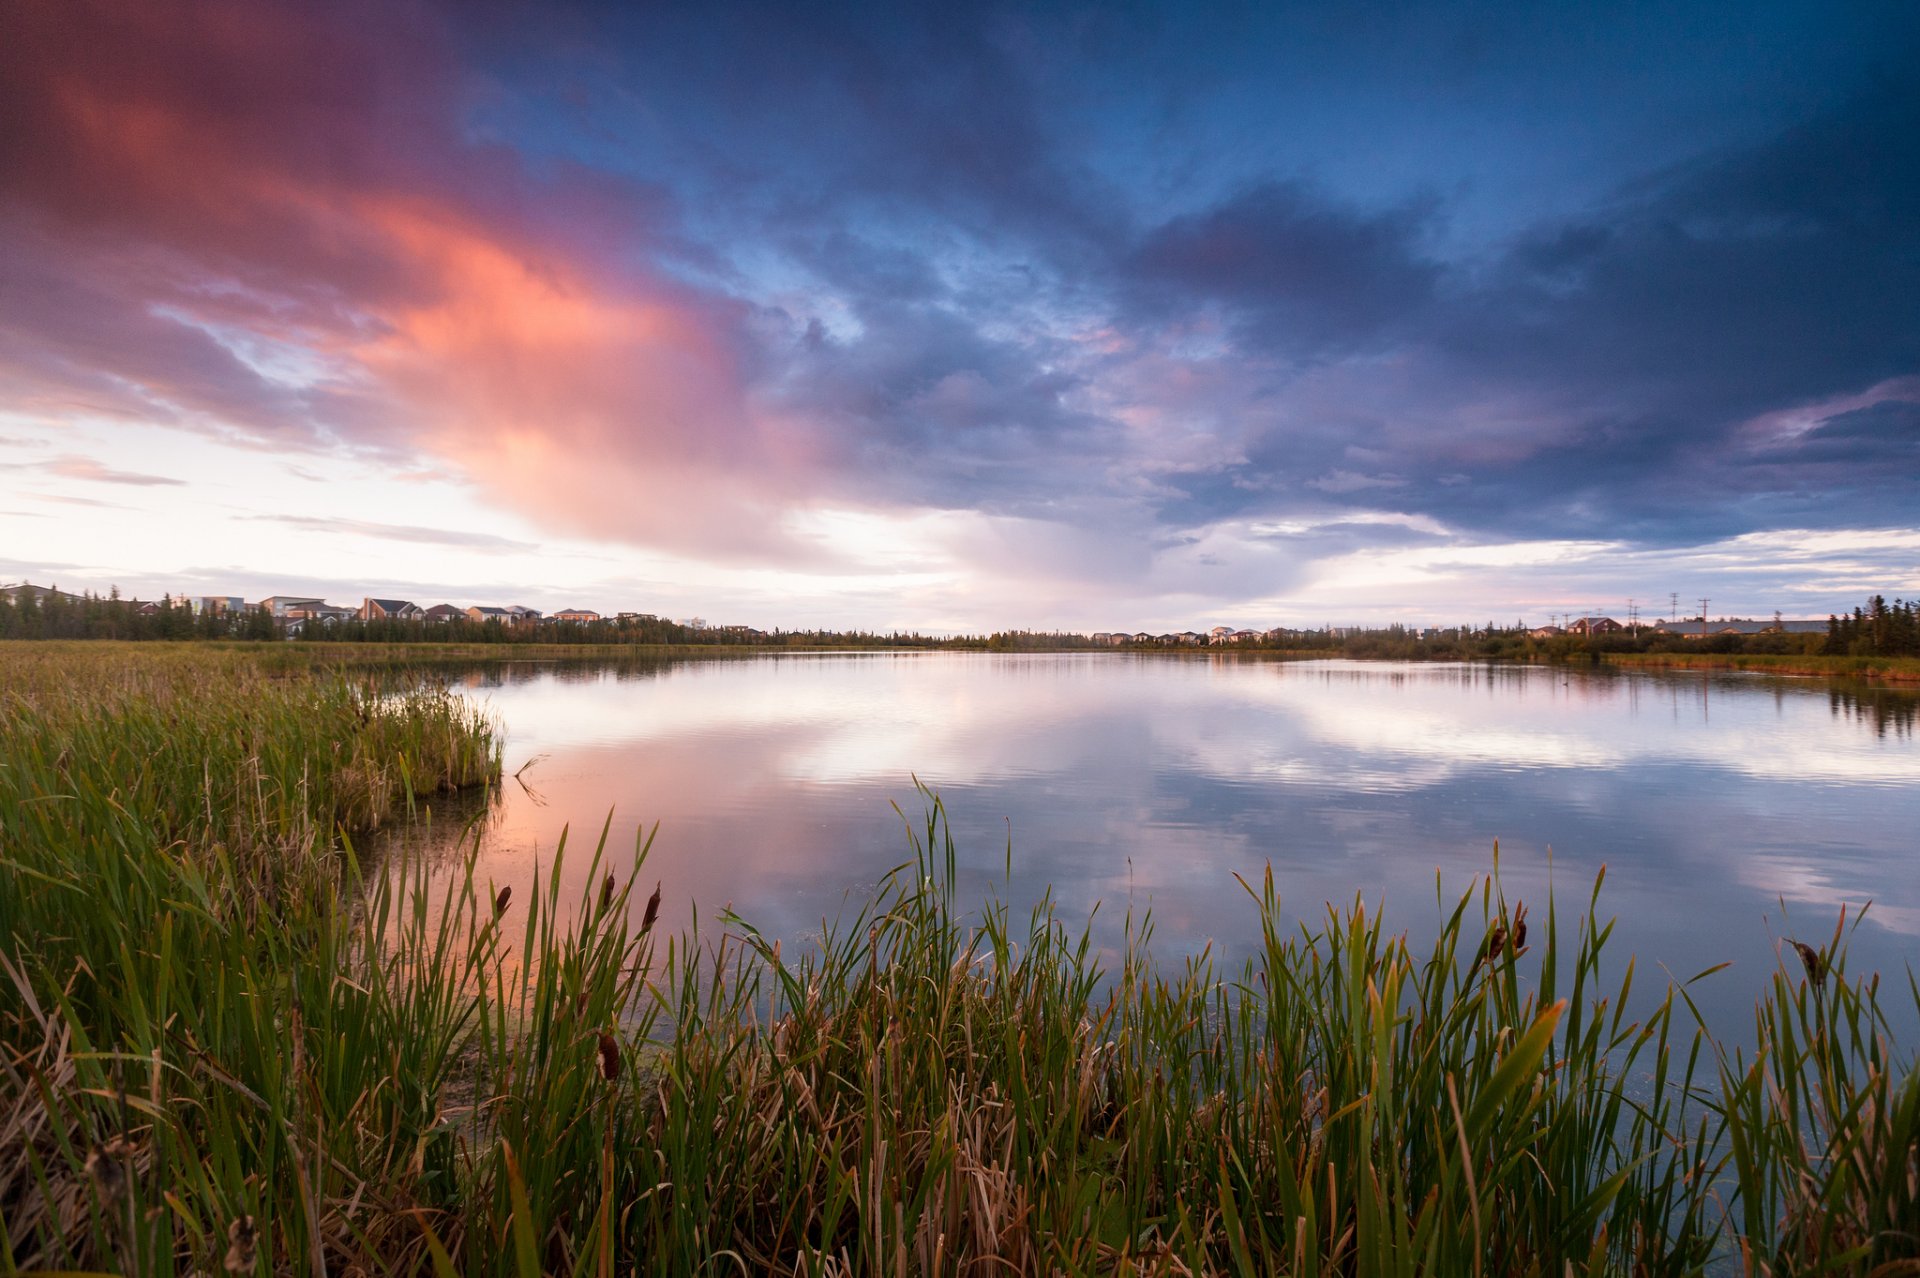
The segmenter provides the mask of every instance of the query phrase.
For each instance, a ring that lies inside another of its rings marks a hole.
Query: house
[[[1243,643],[1257,641],[1260,637],[1259,633],[1250,629],[1240,629],[1232,633],[1230,637],[1231,641],[1237,643]]]
[[[24,582],[0,587],[0,595],[17,604],[24,599],[29,599],[38,604],[44,604],[51,598],[56,598],[63,602],[82,602],[83,596],[51,587],[43,587]]]
[[[1215,645],[1228,643],[1233,633],[1233,628],[1225,625],[1220,625],[1212,628],[1208,633],[1208,642]]]
[[[1131,641],[1136,644],[1148,644],[1153,642],[1153,636],[1145,632],[1136,632],[1131,637]]]
[[[1612,618],[1600,616],[1584,616],[1573,620],[1567,626],[1567,633],[1585,635],[1622,632],[1627,628]]]
[[[279,596],[270,596],[259,601],[257,606],[267,611],[276,619],[285,619],[294,611],[323,605],[324,601],[317,597]]]
[[[1566,632],[1557,625],[1549,624],[1533,628],[1527,632],[1530,638],[1539,639],[1547,639],[1561,635]]]
[[[655,622],[659,618],[654,614],[624,611],[617,614],[617,620],[624,622]]]
[[[1182,632],[1175,636],[1176,640],[1182,644],[1196,646],[1202,644],[1204,636],[1190,630]]]
[[[439,604],[426,609],[420,614],[423,620],[436,623],[445,623],[466,618],[467,611],[449,604]]]
[[[317,622],[329,626],[342,621],[354,619],[358,614],[357,610],[318,601],[314,601],[306,606],[289,609],[285,619],[291,623]],[[299,632],[290,626],[290,633]]]
[[[1804,619],[1763,621],[1759,620],[1725,618],[1711,622],[1702,619],[1657,623],[1653,628],[1656,632],[1691,639],[1698,639],[1719,635],[1749,636],[1772,633],[1795,634],[1826,634],[1830,626],[1827,620]]]
[[[596,612],[591,610],[578,608],[569,608],[556,611],[550,618],[557,621],[588,622],[600,620],[600,615]]]
[[[409,601],[393,599],[380,599],[369,597],[364,599],[363,604],[356,615],[362,620],[368,621],[389,619],[398,620],[409,620],[418,618],[421,611],[418,606]]]
[[[473,606],[466,609],[466,615],[469,619],[479,622],[507,623],[514,619],[512,614],[506,609],[488,606]]]
[[[512,620],[533,622],[541,620],[543,615],[540,611],[521,605],[511,605],[505,610]]]
[[[1090,636],[1090,643],[1097,645],[1110,645],[1113,637],[1110,632],[1096,632]]]

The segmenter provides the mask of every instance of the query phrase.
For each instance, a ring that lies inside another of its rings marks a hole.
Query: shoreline
[[[1107,648],[1103,647],[990,650],[968,646],[637,644],[525,644],[302,642],[226,639],[208,640],[0,639],[0,652],[144,650],[154,652],[196,651],[257,654],[267,672],[282,674],[361,667],[460,665],[523,662],[651,661],[701,659],[730,660],[798,655],[898,655],[957,652],[1002,655],[1108,655],[1167,659],[1222,658],[1295,662],[1321,661],[1508,666],[1608,667],[1618,670],[1718,671],[1862,682],[1920,690],[1920,658],[1732,653],[1570,651],[1564,654],[1392,656],[1274,648]]]

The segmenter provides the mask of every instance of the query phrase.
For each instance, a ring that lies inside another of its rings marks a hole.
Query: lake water
[[[1566,910],[1578,910],[1604,864],[1603,911],[1619,918],[1610,953],[1638,956],[1642,978],[1733,963],[1701,991],[1715,1028],[1739,1037],[1782,937],[1828,938],[1841,909],[1873,905],[1853,942],[1852,963],[1899,978],[1920,954],[1920,752],[1912,693],[1743,675],[1172,656],[920,653],[816,655],[595,666],[496,665],[458,679],[505,723],[507,781],[483,828],[480,876],[525,890],[570,822],[574,846],[591,845],[611,811],[610,846],[626,864],[639,829],[659,825],[640,896],[661,879],[667,926],[712,920],[727,904],[766,933],[800,944],[910,853],[896,804],[917,822],[924,808],[914,778],[943,796],[958,839],[963,892],[978,897],[1013,864],[1002,898],[1023,906],[1050,885],[1067,920],[1101,907],[1095,939],[1113,945],[1126,908],[1153,910],[1156,955],[1172,959],[1210,944],[1226,959],[1243,958],[1257,938],[1257,916],[1233,874],[1255,878],[1269,862],[1290,915],[1310,918],[1359,894],[1418,941],[1437,929],[1436,871],[1448,903],[1499,857],[1506,895],[1531,902],[1536,925],[1550,884]],[[584,847],[571,876],[585,889]]]

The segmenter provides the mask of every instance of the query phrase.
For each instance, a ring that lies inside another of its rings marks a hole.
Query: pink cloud
[[[737,299],[674,281],[646,264],[649,249],[672,247],[657,193],[573,173],[532,177],[514,155],[463,141],[458,110],[474,93],[447,53],[445,34],[427,11],[412,5],[310,8],[219,0],[183,8],[63,0],[27,0],[0,63],[0,123],[10,138],[0,214],[0,265],[30,286],[0,322],[0,386],[14,409],[59,418],[79,404],[124,416],[204,426],[306,448],[341,440],[403,454],[424,452],[467,474],[500,502],[559,530],[716,553],[766,554],[780,546],[779,512],[804,498],[821,446],[798,418],[757,411],[746,392],[750,310]]]

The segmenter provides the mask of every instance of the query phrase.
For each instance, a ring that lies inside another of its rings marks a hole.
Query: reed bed
[[[158,670],[101,666],[75,685],[56,669],[0,672],[0,1270],[139,1273],[658,1274],[1466,1274],[1905,1273],[1920,1270],[1920,1076],[1888,1041],[1879,978],[1847,971],[1846,930],[1790,950],[1757,1011],[1754,1046],[1733,1052],[1703,1033],[1684,984],[1636,990],[1632,963],[1601,984],[1609,927],[1597,901],[1509,903],[1492,877],[1447,904],[1438,938],[1418,951],[1358,903],[1289,925],[1271,875],[1244,885],[1265,942],[1246,963],[1153,963],[1150,918],[1129,919],[1127,947],[1110,963],[1044,900],[1030,912],[957,901],[954,848],[937,798],[909,833],[912,855],[861,907],[809,944],[768,939],[730,915],[681,936],[660,935],[644,843],[617,866],[601,832],[583,900],[562,893],[565,836],[535,888],[517,895],[464,874],[439,887],[422,864],[361,868],[341,830],[393,817],[409,795],[489,777],[496,758],[484,720],[456,701],[250,674],[240,656]]]

